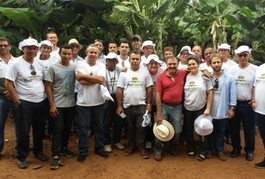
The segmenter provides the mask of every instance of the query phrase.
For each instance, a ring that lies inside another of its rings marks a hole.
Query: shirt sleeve
[[[16,79],[18,73],[18,69],[19,65],[18,64],[14,62],[15,63],[11,63],[7,70],[7,72],[5,78],[9,80],[14,82]]]

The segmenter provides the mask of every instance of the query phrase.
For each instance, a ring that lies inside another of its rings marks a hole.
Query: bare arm
[[[105,86],[105,78],[102,76],[97,76],[95,75],[93,76],[81,73],[82,72],[77,71],[76,76],[77,81],[81,82],[79,83],[83,85],[88,85],[101,84]]]
[[[206,108],[204,112],[204,115],[209,115],[210,113],[211,106],[212,102],[213,94],[213,90],[211,89],[207,91],[207,101]]]
[[[52,92],[52,82],[46,81],[44,83],[45,87],[45,91],[49,102],[50,111],[49,109],[50,116],[54,118],[57,117],[58,113],[58,111],[54,103]]]
[[[15,90],[13,81],[6,79],[5,82],[5,86],[9,95],[10,99],[17,105],[15,106],[19,106],[21,102],[19,99]]]
[[[124,89],[120,87],[118,87],[116,95],[117,103],[117,107],[116,111],[117,115],[120,115],[121,112],[123,112],[122,103],[123,95],[123,91]]]
[[[253,110],[257,109],[256,108],[255,95],[255,87],[253,87],[252,92],[252,98],[250,102]]]
[[[152,85],[146,88],[146,99],[147,103],[146,110],[149,110],[147,111],[151,112],[151,107],[152,97],[152,93],[153,91],[152,90],[153,86]]]
[[[161,92],[156,92],[156,102],[157,112],[156,123],[159,124],[161,123],[163,119],[162,106],[161,96]]]

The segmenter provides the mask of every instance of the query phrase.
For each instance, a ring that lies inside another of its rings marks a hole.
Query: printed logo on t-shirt
[[[143,86],[143,85],[138,79],[138,77],[132,77],[132,79],[130,83],[129,82],[129,86]]]
[[[40,81],[43,79],[37,74],[33,75],[30,76],[30,77],[26,79],[27,78],[24,78],[24,82],[27,83],[29,83],[35,81]]]
[[[197,90],[201,90],[202,88],[198,86],[197,85],[195,81],[190,81],[188,85],[187,86],[187,90],[192,90],[196,91]]]
[[[213,93],[214,95],[219,96],[220,96],[221,93],[219,89],[215,88],[214,87]]]
[[[241,75],[237,77],[239,78],[236,79],[237,86],[238,85],[244,86],[249,85],[247,81],[244,79],[245,77]]]
[[[261,76],[260,76],[256,79],[256,83],[257,82],[265,83],[265,73],[262,73]]]

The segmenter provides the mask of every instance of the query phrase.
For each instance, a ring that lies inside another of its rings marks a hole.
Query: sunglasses
[[[215,83],[213,87],[216,89],[220,88],[219,87],[219,84],[218,79],[215,79]]]
[[[247,57],[249,55],[247,54],[238,54],[238,57],[242,58],[240,57],[244,56],[242,57]]]
[[[32,65],[30,65],[31,75],[34,75],[32,76],[36,75],[35,67]]]

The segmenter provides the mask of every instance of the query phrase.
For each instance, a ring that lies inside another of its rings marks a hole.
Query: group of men
[[[214,151],[220,160],[224,161],[227,157],[223,154],[225,130],[228,122],[230,130],[233,150],[230,155],[234,157],[240,155],[242,147],[240,143],[240,125],[242,121],[244,133],[246,160],[252,161],[255,147],[255,113],[256,111],[259,130],[265,148],[264,117],[265,113],[263,96],[264,76],[264,65],[258,67],[250,63],[251,49],[247,46],[240,46],[235,51],[238,64],[228,58],[231,50],[229,44],[221,44],[215,53],[213,48],[206,48],[202,58],[202,48],[198,46],[190,47],[185,45],[176,57],[172,47],[164,47],[162,61],[155,53],[155,45],[150,39],[143,42],[139,35],[134,35],[131,43],[123,41],[118,45],[113,41],[109,42],[107,56],[103,54],[104,46],[103,40],[97,39],[86,48],[86,58],[81,58],[78,54],[83,46],[75,39],[71,39],[67,45],[57,47],[58,38],[56,33],[51,32],[47,34],[47,40],[40,43],[31,38],[23,40],[19,45],[23,55],[15,59],[9,53],[11,47],[9,40],[3,37],[0,38],[0,128],[0,153],[3,149],[4,127],[8,112],[12,111],[15,127],[18,167],[23,169],[28,167],[26,160],[29,152],[29,133],[32,126],[33,138],[33,156],[42,161],[47,161],[47,157],[43,152],[42,141],[47,118],[50,118],[52,145],[52,161],[50,169],[56,169],[65,163],[60,160],[61,155],[71,157],[75,154],[67,148],[74,115],[77,115],[76,125],[78,133],[78,153],[77,161],[82,162],[87,158],[89,146],[89,131],[93,129],[95,142],[94,153],[102,157],[108,157],[108,153],[113,151],[112,146],[122,150],[124,146],[121,142],[121,131],[124,126],[128,140],[128,146],[125,152],[125,157],[133,154],[137,148],[143,160],[149,158],[146,148],[151,148],[153,143],[154,157],[156,161],[162,161],[163,142],[153,134],[152,126],[143,127],[143,117],[146,112],[151,114],[151,122],[161,125],[165,119],[173,126],[174,133],[169,146],[169,153],[173,156],[177,155],[177,145],[182,129],[185,137],[185,125],[182,127],[182,112],[185,80],[191,66],[186,63],[190,55],[195,55],[200,62],[199,69],[213,85],[213,99],[210,113],[213,118],[214,131],[208,138],[208,151],[203,158],[211,158]],[[106,88],[113,100],[106,101],[102,92]],[[262,162],[255,164],[256,168],[265,168],[265,158]],[[129,51],[132,44],[133,50]]]

